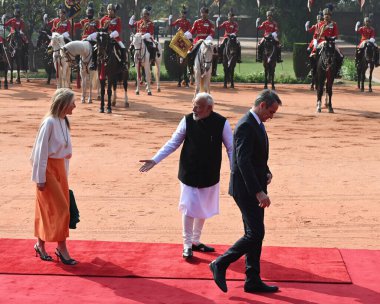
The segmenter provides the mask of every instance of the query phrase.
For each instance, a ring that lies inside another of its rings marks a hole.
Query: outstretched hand
[[[144,165],[140,167],[139,171],[142,172],[146,172],[153,168],[156,164],[157,163],[153,160],[141,160],[138,162],[144,162]]]

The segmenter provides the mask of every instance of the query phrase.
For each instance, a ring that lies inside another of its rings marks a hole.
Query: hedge
[[[293,46],[293,67],[295,75],[298,79],[305,79],[310,70],[307,50],[308,44],[306,43],[294,43]]]

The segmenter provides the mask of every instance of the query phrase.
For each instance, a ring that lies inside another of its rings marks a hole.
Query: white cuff
[[[272,32],[272,36],[276,39],[278,35],[277,32]]]
[[[317,40],[318,39],[313,39],[313,45],[316,49],[318,43]]]
[[[86,40],[91,41],[96,41],[97,35],[99,33],[95,32],[89,35],[88,36],[86,39]]]
[[[129,22],[129,26],[130,24],[132,26],[134,23],[135,19],[134,15],[130,18]]]
[[[70,36],[68,32],[65,32],[61,35],[65,38],[70,38]]]
[[[305,31],[308,31],[309,29],[310,20],[309,22],[308,20],[305,24]]]
[[[372,43],[375,43],[375,38],[371,38],[368,40]]]
[[[192,39],[192,35],[191,32],[188,31],[184,33],[185,37],[188,39]]]

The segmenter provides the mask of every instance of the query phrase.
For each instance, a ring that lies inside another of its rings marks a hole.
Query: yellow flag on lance
[[[187,54],[188,50],[192,47],[192,43],[185,37],[183,31],[180,29],[175,35],[171,41],[169,45],[169,47],[173,49],[177,54],[184,58],[188,55]]]

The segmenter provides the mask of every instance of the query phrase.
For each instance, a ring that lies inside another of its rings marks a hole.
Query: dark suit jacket
[[[229,194],[235,198],[240,198],[246,200],[256,199],[256,193],[263,191],[267,194],[267,174],[270,173],[267,163],[268,159],[269,145],[268,139],[252,114],[249,111],[237,124],[235,128],[233,140],[233,162],[230,179]]]

